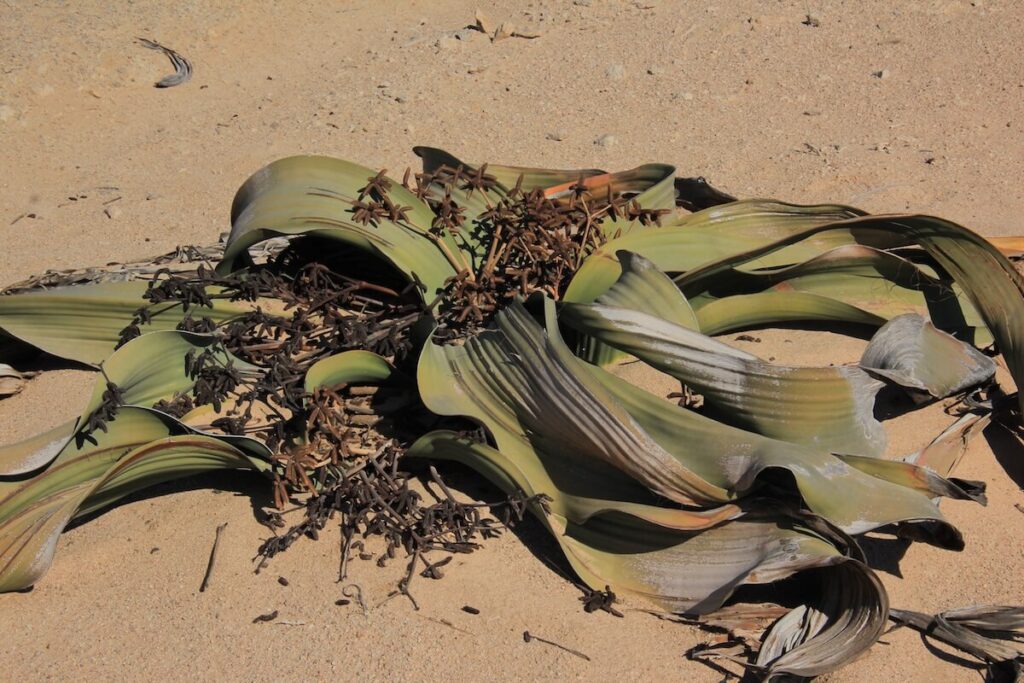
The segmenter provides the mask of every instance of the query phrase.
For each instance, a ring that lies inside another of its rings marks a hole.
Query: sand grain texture
[[[1022,233],[1024,148],[1024,9],[1012,2],[949,0],[907,3],[699,2],[678,0],[508,3],[437,0],[426,2],[247,3],[221,0],[199,3],[34,3],[0,0],[0,278],[5,284],[44,270],[147,257],[187,243],[210,243],[227,228],[231,196],[248,174],[277,157],[299,153],[328,153],[402,173],[416,143],[444,147],[468,160],[540,166],[627,168],[650,160],[676,163],[682,175],[701,175],[738,197],[768,196],[803,203],[838,201],[876,211],[920,211],[945,216],[991,236]],[[109,511],[64,534],[51,572],[31,593],[0,595],[0,655],[6,680],[320,680],[553,679],[719,681],[721,676],[682,657],[704,634],[629,611],[625,620],[582,613],[575,590],[530,551],[550,549],[530,524],[522,529],[529,546],[509,534],[474,555],[456,558],[443,581],[415,580],[418,614],[401,598],[376,607],[402,572],[355,562],[352,573],[372,607],[366,616],[354,605],[336,606],[337,530],[280,556],[259,576],[250,561],[265,530],[253,519],[253,505],[266,502],[258,482],[221,475],[163,489]],[[1023,603],[1024,504],[1024,450],[1003,435],[975,442],[956,475],[989,482],[989,507],[947,500],[942,508],[966,536],[967,551],[956,554],[916,545],[884,577],[895,606],[928,612],[975,603]],[[91,387],[87,373],[64,368],[0,403],[0,441],[11,442],[76,415]],[[930,654],[913,633],[901,629],[828,681],[974,681],[979,675]],[[863,342],[781,329],[761,334],[762,344],[739,344],[764,356],[805,364],[854,360]],[[893,452],[912,451],[945,423],[936,412],[888,423]],[[152,83],[171,72],[166,58],[133,42],[139,36],[156,39],[193,61],[195,76],[183,86],[159,90]],[[477,9],[536,38],[494,41],[469,30]],[[228,521],[208,592],[198,593],[216,525]],[[520,637],[525,630],[589,654],[590,663]],[[274,609],[292,625],[251,622]]]

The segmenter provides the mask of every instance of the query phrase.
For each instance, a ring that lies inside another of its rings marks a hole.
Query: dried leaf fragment
[[[13,395],[21,392],[29,379],[39,374],[38,372],[19,372],[9,365],[0,363],[0,397]]]
[[[489,18],[482,10],[477,9],[475,13],[475,28],[479,31],[486,35],[491,36],[495,34],[495,28],[492,21]]]
[[[492,42],[497,42],[504,39],[512,37],[515,33],[515,26],[510,22],[503,22],[494,32],[492,38]]]

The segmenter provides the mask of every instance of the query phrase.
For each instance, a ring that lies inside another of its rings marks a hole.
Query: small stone
[[[596,139],[594,143],[596,145],[603,148],[608,148],[614,146],[618,141],[617,137],[611,134],[604,134]]]
[[[658,67],[654,66],[647,67],[646,73],[653,76],[658,75],[662,72]]]
[[[889,77],[890,73],[889,69],[883,69],[872,72],[872,75],[876,78],[881,79],[885,79]]]
[[[123,212],[117,207],[112,205],[105,208],[104,212],[109,219],[113,220],[119,218]]]
[[[546,140],[557,141],[563,141],[565,138],[565,134],[559,130],[554,132],[548,132],[545,136]]]
[[[510,22],[503,22],[495,31],[492,38],[492,42],[497,42],[504,39],[512,37],[515,33],[515,26]]]
[[[618,63],[616,63],[607,67],[605,71],[606,77],[612,80],[622,80],[625,76],[625,69],[623,65]]]

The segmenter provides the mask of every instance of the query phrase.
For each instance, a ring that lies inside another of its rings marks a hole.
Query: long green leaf
[[[866,216],[813,227],[767,245],[761,245],[705,265],[676,282],[684,289],[689,281],[696,281],[742,264],[750,264],[803,240],[832,233],[842,235],[865,230],[889,235],[921,247],[962,289],[981,316],[1004,356],[1018,389],[1024,386],[1024,279],[1000,251],[980,236],[961,226],[939,218],[921,215],[900,216]],[[1024,392],[1018,392],[1019,405],[1024,409]]]
[[[357,382],[378,382],[388,380],[395,371],[394,366],[381,356],[365,350],[351,350],[334,355],[317,362],[310,367],[305,376],[304,385],[306,391],[310,392],[319,387],[333,388],[345,384]]]
[[[584,303],[591,302],[612,285],[621,273],[615,253],[622,250],[637,253],[649,259],[661,270],[668,273],[682,273],[759,245],[772,244],[791,235],[811,228],[862,215],[857,209],[835,205],[801,206],[766,200],[744,200],[716,206],[680,218],[660,229],[635,232],[610,241],[589,256],[574,277],[565,295],[566,300]],[[796,244],[787,249],[767,254],[758,264],[762,267],[777,267],[799,263],[836,247],[851,244],[863,244],[882,248],[901,245],[902,241],[870,229],[844,232],[837,232]]]
[[[933,503],[920,493],[863,473],[826,452],[766,438],[724,425],[655,397],[573,357],[555,333],[553,314],[549,301],[547,336],[517,303],[498,317],[499,330],[471,338],[463,347],[426,346],[421,356],[417,377],[426,406],[441,415],[464,415],[481,421],[494,436],[499,450],[515,461],[525,449],[577,455],[598,472],[592,479],[633,479],[638,492],[646,488],[663,498],[685,504],[719,505],[756,490],[760,473],[775,468],[790,470],[807,505],[848,532],[859,533],[885,524],[914,520],[933,520],[937,535],[931,541],[954,548],[963,544],[955,530],[945,524]],[[553,482],[568,492],[579,480],[578,469],[549,469]]]
[[[359,191],[376,173],[370,169],[342,160],[327,157],[299,156],[276,161],[257,172],[244,183],[237,193],[232,206],[232,230],[218,272],[227,273],[246,265],[245,249],[270,237],[308,234],[339,240],[374,253],[394,265],[412,281],[423,285],[425,298],[431,299],[444,287],[446,280],[459,271],[445,254],[445,248],[457,262],[460,250],[450,238],[433,238],[430,232],[433,215],[428,206],[399,184],[393,183],[388,195],[396,205],[409,207],[408,219],[396,222],[383,219],[374,224],[364,225],[353,220],[352,203],[357,200]]]
[[[60,533],[73,518],[97,510],[141,488],[172,479],[212,470],[229,468],[258,469],[252,458],[225,440],[192,433],[168,416],[139,408],[123,408],[107,430],[78,445],[71,444],[44,472],[25,481],[0,483],[0,592],[23,589],[35,583],[50,566]]]
[[[996,372],[996,363],[974,348],[941,331],[919,315],[907,314],[892,319],[873,336],[860,361],[860,366],[871,373],[888,379],[906,388],[924,392],[936,398],[945,398],[990,381]]]
[[[799,264],[780,268],[750,270],[748,265],[717,271],[703,278],[689,275],[682,276],[684,294],[696,310],[727,296],[766,292],[814,294],[850,306],[886,320],[908,312],[928,315],[940,328],[970,337],[978,344],[990,343],[991,339],[981,318],[965,295],[952,283],[938,278],[933,270],[891,253],[859,245],[847,245],[832,249]],[[787,321],[780,315],[776,315],[774,322]]]
[[[39,290],[0,297],[0,328],[8,334],[57,357],[97,366],[111,355],[118,343],[121,331],[131,323],[135,311],[148,302],[142,298],[149,284],[142,281],[114,282]],[[257,305],[250,302],[235,302],[225,299],[213,299],[213,308],[197,306],[190,312],[197,316],[207,316],[219,323],[251,312]],[[142,331],[174,330],[186,314],[179,302],[169,302],[151,306],[152,323],[142,326]],[[217,288],[210,288],[211,293],[218,293]]]
[[[561,316],[571,327],[640,359],[652,366],[675,377],[704,396],[706,414],[720,421],[780,440],[803,444],[831,452],[879,456],[885,449],[885,432],[873,413],[875,394],[883,385],[862,370],[852,367],[807,368],[774,365],[696,332],[642,312],[593,304],[565,304]]]

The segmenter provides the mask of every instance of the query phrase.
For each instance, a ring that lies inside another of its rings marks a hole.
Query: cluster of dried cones
[[[609,234],[603,223],[620,220],[659,225],[663,211],[647,209],[606,187],[604,194],[595,196],[582,178],[560,191],[522,190],[523,177],[507,192],[497,192],[498,183],[485,164],[473,171],[443,165],[431,173],[404,172],[403,185],[418,198],[427,202],[434,214],[428,237],[433,240],[458,273],[447,282],[447,288],[430,307],[437,310],[438,328],[436,335],[441,340],[462,338],[485,327],[495,313],[515,298],[541,291],[558,301],[571,278],[585,257],[618,234]],[[368,179],[350,208],[354,221],[372,226],[384,218],[396,222],[406,221],[409,207],[400,206],[390,198],[391,183],[382,172]],[[457,190],[469,199],[479,191],[487,208],[467,227],[464,209],[454,197]],[[468,248],[457,254],[446,245],[446,238]],[[466,258],[466,252],[476,254],[476,265]]]

